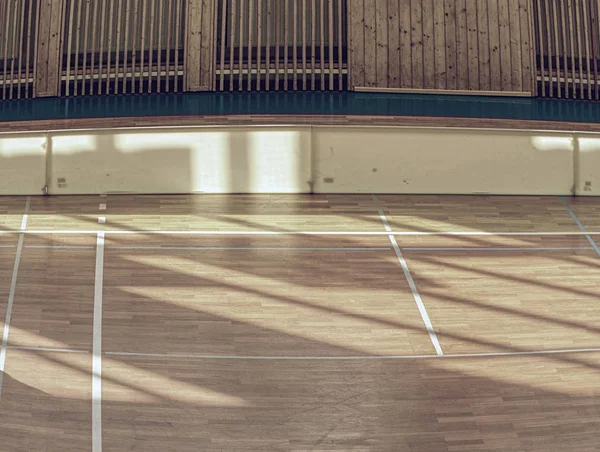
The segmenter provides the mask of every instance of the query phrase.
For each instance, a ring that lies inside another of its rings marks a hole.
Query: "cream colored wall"
[[[27,195],[33,195],[42,194],[46,178],[46,136],[42,134],[0,134],[0,194]]]
[[[453,129],[354,127],[223,127],[57,132],[32,134],[0,134],[0,194],[41,194],[46,181],[46,146],[50,156],[48,160],[49,190],[51,194],[149,193],[392,193],[570,195],[575,185],[579,195],[600,195],[600,134],[580,134],[521,131],[490,131]]]
[[[52,145],[50,194],[59,194],[128,192],[145,193],[301,193],[310,191],[310,128],[258,127],[254,128],[211,128],[115,131],[107,132],[78,132],[52,135]]]
[[[316,192],[411,193],[442,193],[465,194],[483,193],[500,194],[570,194],[573,183],[573,150],[572,139],[570,135],[511,131],[489,131],[440,129],[358,128],[320,127],[315,129],[313,159]]]

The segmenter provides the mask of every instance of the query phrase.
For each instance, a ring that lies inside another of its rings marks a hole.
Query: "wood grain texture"
[[[91,350],[94,288],[95,249],[46,249],[24,248],[22,252],[10,330],[9,345],[20,346]],[[40,243],[26,238],[24,242],[24,246]]]
[[[40,450],[51,452],[76,452],[90,449],[92,432],[91,417],[91,390],[92,386],[91,365],[91,356],[87,354],[65,354],[9,349],[7,353],[6,370],[3,380],[2,402],[0,404],[0,435],[2,435],[2,448],[13,451]]]
[[[119,357],[105,360],[104,419],[105,451],[135,450],[140,444],[152,443],[158,450],[181,451],[246,451],[251,443],[258,449],[278,452],[300,450],[340,451],[357,450],[368,452],[380,451],[519,450],[559,452],[574,447],[583,452],[596,450],[599,406],[596,388],[600,361],[597,355],[578,354],[566,359],[546,357],[473,358],[461,360],[366,362],[226,362],[214,360],[193,361],[178,359]]]
[[[440,127],[488,129],[511,129],[520,130],[600,132],[600,124],[596,123],[560,121],[525,120],[489,118],[412,116],[378,115],[225,115],[221,116],[209,115],[181,115],[179,116],[157,116],[102,118],[90,118],[59,120],[20,121],[0,122],[0,132],[23,132],[58,131],[78,129],[95,130],[122,128],[142,128],[146,127],[232,125],[230,126],[277,125],[366,125],[395,126]]]
[[[524,83],[525,78],[532,79],[530,39],[521,39],[531,33],[527,7],[522,5],[525,0],[446,0],[442,1],[422,0],[356,0],[352,2],[350,51],[353,57],[351,73],[354,88],[374,87],[383,88],[394,88],[512,92],[532,93],[532,82]],[[362,85],[355,80],[364,80]],[[399,63],[399,74],[396,68]]]

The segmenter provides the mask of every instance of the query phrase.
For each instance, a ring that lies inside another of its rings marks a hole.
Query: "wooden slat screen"
[[[17,99],[34,97],[34,90],[36,51],[37,30],[40,2],[36,0],[6,0],[0,2],[0,99]]]
[[[590,100],[600,100],[598,69],[600,61],[600,5],[598,0],[533,0],[535,28],[537,75],[539,95],[543,97],[566,98]]]
[[[341,90],[346,88],[347,68],[347,9],[346,0],[218,0],[216,19],[216,87],[217,91],[310,90]]]
[[[59,95],[68,96],[165,92],[183,92],[185,0],[66,0],[63,16],[64,32],[61,43],[62,53],[62,74]]]
[[[407,90],[495,92],[534,94],[533,55],[530,0],[348,0],[350,17],[350,83],[352,88]]]

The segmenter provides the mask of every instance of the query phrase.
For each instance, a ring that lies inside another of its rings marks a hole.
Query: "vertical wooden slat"
[[[234,91],[234,67],[235,53],[234,53],[236,41],[236,30],[237,0],[231,0],[231,11],[230,18],[231,16],[230,37],[230,53],[229,66],[230,70],[229,79],[229,91]]]
[[[131,56],[131,82],[129,94],[133,94],[135,91],[135,85],[137,66],[138,59],[137,52],[137,48],[139,37],[138,38],[139,30],[139,0],[133,0],[133,12],[131,22],[132,26],[131,37],[132,35]]]
[[[178,88],[179,74],[179,51],[181,47],[181,33],[182,7],[182,0],[176,0],[176,16],[175,29],[174,50],[175,55],[173,63],[175,71],[174,80],[174,91],[178,93],[179,87]]]
[[[343,8],[343,4],[342,0],[338,0],[337,6],[338,5],[337,13],[338,21],[337,19],[338,28],[337,26],[338,33],[337,38],[338,60],[338,91],[343,91],[343,75],[342,71],[343,67],[343,48],[344,22],[345,24],[344,15]]]
[[[31,37],[34,26],[32,22],[33,12],[34,5],[30,1],[28,10],[27,29],[27,45],[26,58],[26,71],[27,87],[25,91],[26,95],[26,98],[29,98],[32,85],[30,81],[30,69],[31,53],[32,41]],[[38,22],[38,20],[35,21]]]
[[[157,51],[157,69],[156,90],[159,94],[161,90],[162,60],[163,40],[163,18],[165,9],[164,0],[158,0],[157,29],[157,43],[156,47]],[[167,20],[170,20],[170,17],[167,17]]]
[[[569,31],[569,43],[571,70],[571,94],[572,98],[576,98],[576,66],[575,41],[573,17],[573,5],[572,0],[567,0],[567,10],[569,23],[568,27]]]
[[[8,26],[9,10],[10,4],[4,1],[0,3],[0,39],[0,45],[1,43],[5,44],[1,46],[0,51],[2,51],[2,58],[4,63],[2,69],[2,95],[1,99],[6,99],[7,64],[7,54],[8,32]]]
[[[200,81],[201,89],[208,91],[214,90],[215,86],[214,67],[214,22],[214,8],[215,2],[212,0],[202,0],[202,19],[200,27],[201,32],[200,59]]]
[[[508,0],[499,0],[498,6],[499,20],[500,52],[501,65],[502,83],[502,91],[508,91],[512,90],[511,46],[510,37],[510,22],[508,4]]]
[[[554,97],[554,76],[552,56],[552,29],[551,18],[550,5],[547,0],[544,0],[544,8],[546,19],[546,38],[548,62],[548,72],[549,80],[548,84],[550,88],[550,97]]]
[[[73,95],[78,96],[79,75],[79,58],[80,52],[81,30],[82,20],[81,15],[82,17],[83,2],[75,2],[77,5],[77,12],[76,21],[77,27],[75,33],[76,34],[75,38],[74,65],[75,81],[73,89]]]
[[[542,0],[533,0],[536,1],[537,18],[538,44],[538,49],[539,57],[540,61],[538,65],[541,69],[541,81],[542,97],[546,97],[546,80],[544,58],[544,41],[543,22]]]
[[[435,62],[434,61],[435,89],[446,89],[446,69],[445,38],[444,15],[444,0],[433,0],[433,23]]]
[[[365,51],[364,55],[365,77],[365,86],[369,87],[373,87],[377,86],[377,60],[378,54],[377,50],[376,19],[376,0],[364,0],[364,27]]]
[[[173,32],[172,23],[172,0],[167,0],[167,13],[166,46],[166,54],[165,63],[166,67],[165,88],[166,93],[170,92],[170,82],[171,62],[171,58],[172,30]],[[222,83],[223,79],[224,63],[224,55],[225,47],[224,49],[225,42],[224,35],[226,26],[223,26],[223,30],[221,48],[221,63],[220,67],[221,71],[221,91],[223,91],[223,87]],[[223,17],[226,17],[226,6],[223,6],[224,10],[223,13]],[[223,5],[226,5],[227,1],[223,0]]]
[[[94,91],[93,88],[93,84],[94,76],[97,72],[95,68],[96,62],[96,51],[98,48],[98,35],[97,31],[98,17],[98,7],[100,0],[93,0],[94,8],[92,18],[92,36],[90,54],[90,95],[93,95]]]
[[[254,29],[253,31],[254,17],[254,4],[253,0],[249,0],[248,11],[249,9],[248,22],[248,59],[248,90],[252,90],[252,84],[253,62],[253,43],[254,35],[253,37]],[[257,0],[260,2],[261,0]]]
[[[133,22],[131,18],[131,0],[125,0],[127,1],[124,14],[125,20],[124,52],[123,69],[122,94],[127,94],[127,75],[129,72],[129,64],[128,59],[129,47],[130,25]],[[133,32],[133,23],[131,28]],[[133,43],[133,37],[132,40]]]
[[[18,18],[18,14],[20,2],[17,0],[14,1],[13,10],[12,25],[11,29],[12,33],[11,59],[10,76],[9,99],[13,99],[15,88],[14,90],[16,72],[15,69],[15,62],[17,59],[17,54]]]
[[[375,33],[376,46],[375,51],[375,65],[372,69],[374,73],[373,82],[373,86],[382,87],[388,87],[388,37],[387,2],[375,3],[375,19],[373,24]]]
[[[40,15],[42,0],[37,0],[36,4],[35,25],[35,32],[32,46],[34,47],[33,65],[32,72],[33,76],[32,97],[37,97],[38,89],[37,71],[38,61],[38,44],[40,37]]]
[[[119,94],[119,83],[118,83],[120,76],[120,51],[122,22],[122,18],[123,0],[117,0],[117,11],[116,34],[116,41],[115,64],[115,70],[114,87],[113,89],[115,94]]]
[[[21,16],[20,14],[19,40],[18,63],[19,61],[18,70],[18,78],[17,93],[18,99],[21,99],[22,82],[23,74],[23,48],[24,32],[25,10],[25,1],[20,2],[20,8]]]
[[[556,94],[558,98],[562,98],[562,89],[560,65],[560,43],[558,23],[558,10],[556,0],[552,0],[552,4],[549,6],[551,10],[547,10],[547,17],[552,13],[552,24],[551,22],[552,31],[549,30],[550,36],[554,35],[554,64],[556,72]],[[553,78],[552,73],[549,77]],[[548,55],[549,59],[552,56]]]
[[[267,11],[266,34],[266,69],[265,88],[266,92],[270,90],[271,68],[271,47],[272,39],[271,35],[272,13],[272,0],[267,0]]]
[[[467,90],[469,77],[468,70],[469,66],[467,45],[468,45],[467,17],[466,10],[466,0],[457,0],[456,13],[456,20],[457,38],[456,42],[457,54],[457,88],[460,90]]]
[[[298,90],[298,31],[298,0],[292,0],[293,8],[293,57],[293,90],[296,91]]]
[[[585,51],[585,58],[586,74],[588,91],[587,99],[590,100],[592,99],[592,75],[590,64],[590,44],[591,30],[588,19],[589,14],[588,8],[592,7],[591,6],[591,2],[582,2],[582,19],[583,27],[579,27],[582,31],[584,37]]]
[[[289,19],[290,21],[289,12],[289,0],[284,0],[284,13],[283,11],[284,19],[284,81],[284,90],[288,92],[289,86],[289,76],[288,72],[289,66]]]
[[[509,6],[509,31],[511,62],[511,91],[523,91],[522,64],[521,52],[522,44],[520,30],[520,20],[518,0],[511,0],[508,2]]]
[[[358,86],[365,86],[365,63],[364,58],[365,44],[365,36],[363,23],[364,17],[364,0],[350,1],[348,14],[350,22],[349,29],[350,44],[349,53],[351,70],[350,75],[350,90]]]
[[[488,5],[488,21],[490,56],[490,89],[493,91],[502,91],[502,72],[501,63],[500,40],[500,30],[498,18],[499,17],[498,0],[489,0]]]
[[[521,57],[522,77],[522,83],[523,91],[533,93],[534,91],[533,85],[534,71],[532,71],[531,57],[532,49],[532,45],[530,33],[531,29],[529,8],[531,3],[527,0],[519,0],[520,32],[520,40],[522,47]]]
[[[56,44],[54,56],[48,59],[49,64],[55,64],[54,69],[52,73],[56,75],[56,80],[54,84],[56,91],[56,96],[62,96],[63,57],[65,50],[65,41],[64,30],[67,23],[67,1],[61,1],[60,3],[56,3],[52,6],[56,13],[61,13],[52,17],[57,19],[52,31],[52,36],[55,37],[57,45]],[[54,63],[51,62],[54,57]]]
[[[479,85],[480,73],[480,67],[479,69],[480,62],[479,58],[478,37],[477,6],[477,0],[466,0],[466,6],[467,10],[466,14],[467,28],[467,43],[466,47],[467,51],[468,69],[468,81],[467,85],[469,90],[476,90],[480,89]]]
[[[388,40],[388,53],[387,57],[388,63],[388,74],[387,72],[388,87],[393,88],[400,88],[400,25],[399,18],[399,4],[398,0],[388,0],[387,8],[388,10],[389,23]]]
[[[444,0],[444,19],[445,41],[446,71],[446,89],[453,90],[457,89],[457,69],[456,38],[457,34],[456,25],[456,5],[455,0]]]
[[[575,15],[576,25],[575,29],[577,34],[577,50],[579,66],[579,73],[580,89],[579,98],[582,99],[584,98],[584,84],[583,61],[583,57],[582,30],[581,16],[580,15],[581,0],[575,0]]]
[[[155,46],[154,40],[155,14],[155,0],[150,0],[149,24],[148,51],[149,54],[148,59],[148,75],[147,84],[148,82],[147,92],[150,93],[152,92],[153,68],[153,53]]]
[[[140,14],[141,14],[140,51],[140,65],[139,84],[138,89],[139,93],[143,93],[143,88],[145,68],[145,61],[146,39],[146,20],[147,0],[141,0],[141,9]]]
[[[314,91],[315,90],[316,76],[316,59],[315,55],[316,41],[316,7],[315,0],[311,0],[311,17],[310,26],[311,42],[310,46],[311,52],[311,90]]]
[[[302,62],[302,70],[303,90],[307,91],[307,55],[306,51],[307,45],[307,9],[306,11],[307,4],[307,0],[302,0]]]
[[[257,0],[257,76],[256,87],[257,91],[261,90],[262,71],[261,67],[262,59],[262,47],[263,25],[263,10],[262,6],[263,4],[263,0]]]
[[[84,15],[85,17],[83,46],[82,51],[83,55],[82,68],[82,88],[81,86],[82,95],[85,95],[86,91],[87,79],[87,57],[90,50],[88,45],[89,43],[88,39],[89,35],[90,26],[89,22],[90,16],[90,0],[87,0],[85,4],[85,11]]]
[[[329,37],[328,42],[329,58],[328,56],[329,64],[329,90],[333,92],[334,86],[334,81],[335,77],[334,72],[334,43],[335,45],[334,36],[334,28],[335,24],[334,15],[334,0],[327,0],[328,4],[328,27]]]
[[[238,0],[240,5],[239,24],[239,36],[238,59],[238,65],[239,69],[238,76],[238,91],[242,91],[242,87],[244,74],[243,61],[244,63],[243,52],[245,39],[244,41],[244,23],[247,19],[245,8],[245,0]]]
[[[65,93],[65,97],[70,95],[71,69],[72,49],[73,36],[74,32],[73,28],[74,18],[74,14],[76,2],[72,1],[69,5],[69,20],[67,30],[66,29],[67,34],[66,65],[66,72]]]
[[[279,91],[280,73],[280,49],[281,35],[280,37],[281,29],[281,7],[280,9],[281,0],[277,0],[275,3],[274,19],[275,43],[275,90]]]
[[[434,12],[432,0],[422,0],[421,5],[422,15],[421,13],[422,29],[423,55],[423,87],[427,89],[435,89],[435,52],[434,29]]]
[[[106,0],[102,0],[101,18],[100,33],[99,61],[98,71],[98,87],[97,91],[98,95],[102,95],[102,78],[104,71],[103,60],[104,46],[105,42],[106,20]],[[108,75],[108,67],[107,69],[107,77]]]
[[[321,83],[320,83],[322,92],[325,88],[326,79],[325,74],[325,18],[325,6],[324,2],[327,0],[319,0],[320,12],[320,17],[319,21],[320,29],[320,37],[319,41],[320,45],[320,57]],[[331,14],[328,14],[328,25],[331,19]]]
[[[477,35],[478,43],[479,77],[478,83],[479,89],[486,91],[491,90],[490,67],[490,42],[488,14],[488,0],[477,0],[476,6],[477,10]]]
[[[599,101],[598,82],[598,53],[600,42],[598,32],[599,31],[598,24],[598,1],[593,1],[590,6],[590,20],[591,36],[592,58],[592,63],[594,66],[594,99]]]
[[[109,94],[110,91],[111,73],[113,71],[112,62],[113,36],[113,32],[115,29],[113,21],[114,21],[114,0],[109,0],[109,14],[108,18],[107,31],[108,36],[107,43],[106,81],[105,93]],[[120,25],[117,21],[116,28],[118,30]],[[117,79],[117,71],[115,71],[114,78]]]

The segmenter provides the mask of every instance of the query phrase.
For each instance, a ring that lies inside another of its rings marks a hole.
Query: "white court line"
[[[443,355],[442,349],[426,309],[409,270],[407,263],[397,243],[395,236],[390,234],[389,237],[393,247],[411,290],[413,296],[434,347],[438,355]],[[376,196],[372,194],[372,197],[384,226],[387,232],[391,232],[392,230]]]
[[[276,251],[280,250],[285,251],[375,251],[390,250],[390,247],[308,247],[304,248],[296,247],[215,247],[174,246],[106,246],[107,249],[141,250],[186,250],[231,251],[253,250],[264,251]]]
[[[92,452],[102,452],[102,414],[101,407],[102,385],[102,365],[101,361],[102,345],[102,307],[103,285],[104,255],[104,245],[105,237],[103,232],[98,232],[97,237],[95,279],[93,329],[93,346],[92,369],[93,373],[92,390]]]
[[[587,233],[586,229],[577,216],[567,203],[565,197],[560,197],[561,201],[566,208],[569,212],[571,216],[581,230],[585,235],[588,240],[599,256],[600,254],[600,249],[596,243],[592,238],[589,233]]]
[[[13,245],[0,245],[0,248],[14,248],[17,246]]]
[[[579,231],[559,232],[493,232],[471,231],[433,232],[415,231],[381,232],[373,231],[369,232],[359,231],[212,231],[154,230],[109,230],[103,232],[108,235],[192,235],[235,236],[274,235],[283,236],[288,235],[295,236],[312,235],[335,236],[446,236],[533,236],[577,236],[600,235],[600,232],[583,232]],[[0,230],[0,234],[16,234],[20,233],[40,235],[49,234],[65,234],[82,235],[97,234],[99,230],[29,230],[25,231],[11,230]]]
[[[10,345],[6,348],[10,349],[30,351],[50,352],[63,353],[87,354],[89,354],[89,351],[81,350],[70,349],[54,348],[39,347],[19,346],[12,346]]]
[[[494,247],[490,248],[466,247],[442,247],[438,248],[432,247],[403,247],[400,249],[407,251],[564,251],[587,250],[593,250],[593,247],[521,247]]]
[[[84,246],[56,245],[27,245],[29,246],[24,246],[24,248],[29,249],[92,249],[95,247],[93,246]]]
[[[23,246],[24,238],[25,237],[23,233],[26,229],[31,199],[31,197],[27,197],[24,210],[17,247],[14,264],[10,288],[7,307],[0,352],[0,398],[1,398],[7,351],[8,339],[15,294],[19,268]]]
[[[600,348],[584,348],[582,349],[564,349],[525,351],[472,353],[462,354],[453,354],[403,355],[386,355],[332,356],[275,356],[231,355],[210,355],[188,354],[171,354],[151,353],[129,352],[105,352],[104,355],[117,356],[123,356],[142,357],[198,359],[205,360],[211,359],[220,360],[333,360],[393,360],[418,359],[472,358],[485,357],[520,356],[559,354],[588,353],[600,353]]]

